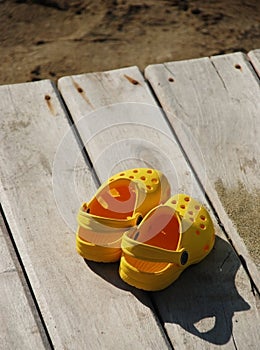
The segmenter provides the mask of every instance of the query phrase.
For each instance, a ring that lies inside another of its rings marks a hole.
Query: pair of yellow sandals
[[[112,177],[100,187],[94,197],[89,202],[82,205],[78,214],[78,228],[76,236],[76,245],[78,253],[85,259],[100,262],[112,262],[120,260],[119,275],[125,282],[140,289],[151,291],[161,290],[173,283],[189,265],[197,263],[206,257],[213,247],[215,240],[214,226],[207,210],[198,202],[186,194],[179,194],[170,198],[170,186],[166,177],[159,170],[144,168],[136,168],[119,173]]]

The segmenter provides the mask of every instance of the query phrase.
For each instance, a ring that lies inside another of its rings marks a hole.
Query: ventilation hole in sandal
[[[130,175],[132,176],[129,176],[130,179],[134,179],[134,176]]]
[[[189,220],[192,222],[194,222],[194,218],[190,217]]]
[[[197,210],[200,210],[200,206],[199,205],[195,205],[195,207],[193,207]]]
[[[200,219],[204,221],[206,220],[206,217],[203,215],[202,216],[201,214]]]
[[[141,176],[140,179],[144,181],[146,180],[146,177],[145,176]]]
[[[187,203],[188,201],[189,203],[190,199],[189,197],[185,197],[184,199]]]
[[[147,171],[148,174],[152,174],[152,170],[150,169],[148,170]]]
[[[171,203],[173,204],[177,204],[177,201],[176,200],[172,200]]]
[[[208,251],[209,249],[209,245],[207,244],[203,247],[204,251]]]
[[[112,177],[109,181],[111,182],[115,180],[113,179]]]
[[[205,229],[207,227],[203,224],[201,224],[200,227],[201,229]]]
[[[193,215],[193,211],[189,211],[188,213],[189,215]]]
[[[200,231],[198,230],[194,233],[196,233],[196,235],[200,235]]]
[[[146,185],[146,187],[148,190],[152,190],[152,186],[148,185]]]
[[[153,178],[151,181],[156,184],[158,184],[158,182],[159,182],[157,178]]]
[[[183,204],[181,204],[180,207],[181,209],[185,209],[185,205]]]
[[[134,168],[133,173],[138,173],[138,171],[139,170],[135,169]]]
[[[126,174],[124,173],[120,173],[119,177],[120,176],[124,176]]]

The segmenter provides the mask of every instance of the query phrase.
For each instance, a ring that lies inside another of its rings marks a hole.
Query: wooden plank
[[[260,267],[259,235],[260,225],[259,214],[260,192],[260,163],[259,144],[260,132],[259,115],[260,109],[259,90],[259,81],[245,55],[239,53],[187,61],[173,62],[160,65],[148,66],[145,73],[159,99],[193,166],[209,196],[226,230],[238,252],[245,260],[253,280],[260,291],[260,285],[259,271],[254,264]],[[192,145],[186,135],[187,129],[192,132],[205,161],[201,163],[195,153]],[[206,169],[207,179],[203,178]],[[255,264],[251,260],[252,255]]]
[[[95,265],[89,268],[75,250],[75,239],[73,229],[76,213],[80,204],[79,197],[84,186],[85,196],[90,197],[96,188],[91,178],[91,171],[85,166],[74,135],[70,130],[64,111],[54,87],[49,80],[40,82],[0,87],[0,100],[1,120],[0,133],[1,145],[0,155],[1,201],[8,222],[49,333],[55,349],[110,349],[119,348],[130,349],[134,343],[138,349],[165,349],[169,347],[153,314],[150,310],[151,304],[146,297],[135,292],[124,286],[117,276],[117,264],[107,265],[102,268],[101,273],[105,271],[107,280],[99,277],[95,270]]]
[[[158,107],[142,76],[136,67],[132,67],[126,70],[122,69],[108,72],[66,77],[61,78],[58,83],[62,94],[71,113],[97,173],[103,183],[110,175],[124,169],[139,166],[151,166],[163,170],[171,182],[173,192],[186,192],[197,194],[203,202],[205,196],[200,192],[198,185],[189,168],[178,145],[172,137],[172,133],[161,111]]]
[[[253,66],[259,77],[260,77],[260,49],[255,49],[257,50],[253,50],[248,53],[248,56]]]
[[[1,317],[0,330],[0,348],[5,350],[22,349],[44,349],[49,348],[47,341],[44,346],[42,338],[26,295],[17,270],[9,250],[5,239],[7,235],[2,216],[0,218],[0,313]]]
[[[175,349],[231,349],[237,349],[244,348],[257,350],[259,345],[259,301],[258,296],[254,297],[250,291],[250,285],[235,253],[224,239],[219,238],[208,258],[198,265],[189,268],[172,287],[153,295],[169,336]]]
[[[101,73],[94,73],[61,78],[58,85],[97,172],[102,181],[116,170],[120,171],[132,166],[154,166],[166,173],[169,178],[173,188],[172,192],[185,191],[200,199],[207,205],[205,197],[197,185],[191,182],[196,180],[192,177],[191,172],[178,146],[174,140],[172,133],[162,112],[156,105],[150,90],[136,66],[124,69]],[[259,339],[255,322],[259,317],[257,310],[257,301],[250,290],[250,284],[245,272],[232,248],[226,241],[223,234],[215,222],[218,238],[216,246],[207,259],[197,266],[186,271],[178,282],[161,292],[150,294],[157,311],[167,331],[169,337],[175,349],[212,349],[220,346],[225,349],[237,349],[237,345],[244,345],[257,344]],[[245,325],[253,323],[246,338],[242,339]],[[210,317],[216,316],[217,326],[213,326]],[[198,322],[201,329],[196,331],[194,327],[194,322]],[[81,94],[88,96],[87,100]],[[194,148],[198,149],[195,141]],[[212,328],[210,333],[205,332]],[[103,155],[104,149],[108,151]],[[236,318],[232,319],[235,312]]]

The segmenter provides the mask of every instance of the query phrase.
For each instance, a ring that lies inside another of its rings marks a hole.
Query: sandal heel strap
[[[125,233],[122,240],[121,247],[124,253],[135,258],[142,260],[153,262],[163,262],[174,263],[181,266],[185,265],[188,261],[189,256],[187,251],[183,248],[178,251],[167,250],[135,241],[127,236],[127,233]]]
[[[101,217],[90,214],[80,209],[78,213],[77,219],[78,223],[80,226],[90,230],[108,232],[115,231],[118,229],[122,230],[122,228],[126,228],[134,226],[138,220],[139,216],[140,218],[140,213],[136,213],[132,216],[127,218],[128,219],[112,219],[104,217]]]
[[[91,243],[102,246],[109,246],[120,247],[121,241],[122,236],[125,231],[129,229],[129,227],[134,226],[140,215],[137,213],[132,217],[126,220],[113,220],[105,218],[94,216],[85,212],[80,210],[77,217],[78,223],[78,228],[77,232],[79,237],[84,240]]]

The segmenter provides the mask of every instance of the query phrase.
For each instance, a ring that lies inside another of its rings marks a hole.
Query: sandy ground
[[[260,47],[260,0],[208,0],[204,1],[198,0],[149,0],[145,1],[113,0],[98,1],[78,0],[0,0],[0,51],[1,55],[0,76],[0,84],[23,82],[47,78],[54,80],[65,75],[107,70],[132,65],[137,65],[142,69],[148,64],[206,56],[237,51],[247,51]]]

